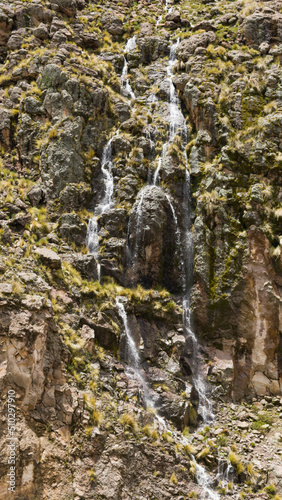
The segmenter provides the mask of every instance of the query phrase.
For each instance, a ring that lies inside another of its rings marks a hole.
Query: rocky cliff
[[[282,239],[281,233],[282,201],[281,171],[282,159],[282,9],[280,1],[174,1],[88,0],[24,0],[0,3],[0,344],[1,430],[0,499],[90,499],[135,500],[247,498],[279,500],[282,489],[281,444],[282,438],[281,355]],[[15,415],[15,428],[11,426],[11,416]]]

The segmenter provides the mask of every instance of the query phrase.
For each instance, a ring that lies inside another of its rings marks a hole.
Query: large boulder
[[[149,288],[154,286],[161,285],[172,291],[180,291],[182,287],[182,264],[178,225],[170,198],[166,195],[162,189],[156,186],[146,186],[139,194],[132,210],[129,227],[129,248],[130,256],[127,277],[129,283],[135,284],[140,283],[144,286]]]
[[[63,238],[70,243],[73,242],[79,245],[83,245],[85,243],[87,231],[87,226],[82,222],[78,215],[70,213],[65,213],[60,218],[60,228],[59,230],[62,237]]]
[[[189,59],[189,57],[193,55],[195,51],[198,47],[206,47],[210,44],[215,43],[216,39],[216,35],[212,31],[208,31],[208,32],[200,34],[193,35],[188,38],[183,40],[179,45],[177,49],[176,54],[178,58],[185,62]]]
[[[147,36],[138,38],[137,43],[139,49],[141,53],[141,62],[144,64],[149,64],[153,61],[157,60],[159,57],[164,56],[169,54],[169,44],[167,40],[163,37],[151,36]]]
[[[258,49],[261,44],[265,42],[272,44],[278,44],[282,42],[282,14],[270,14],[258,12],[246,17],[241,26],[238,32],[238,41],[254,48],[254,49]]]
[[[56,269],[62,268],[61,267],[61,259],[59,255],[51,249],[44,247],[35,250],[35,253],[43,263],[49,267]]]

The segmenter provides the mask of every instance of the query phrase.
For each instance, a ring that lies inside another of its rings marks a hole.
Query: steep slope
[[[257,498],[279,498],[282,491],[281,446],[281,283],[281,104],[282,9],[280,1],[165,2],[145,1],[40,0],[0,4],[0,139],[1,167],[0,214],[1,450],[0,498],[35,499],[116,499]],[[12,428],[15,402],[16,426]]]

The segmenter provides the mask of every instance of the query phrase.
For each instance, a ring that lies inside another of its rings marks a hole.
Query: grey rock
[[[206,47],[210,44],[214,43],[216,40],[216,35],[211,31],[201,34],[193,35],[188,38],[183,40],[179,45],[177,49],[177,57],[183,61],[187,61],[191,55],[193,55],[197,47]]]
[[[90,254],[86,255],[80,254],[76,254],[74,257],[73,264],[76,269],[81,273],[82,277],[86,279],[97,280],[98,276],[97,263],[93,255]]]
[[[35,185],[28,191],[27,196],[27,197],[30,202],[32,206],[36,206],[41,202],[43,201],[44,194],[42,189],[40,185]]]
[[[168,42],[165,38],[154,36],[149,36],[145,37],[138,37],[137,44],[140,50],[141,54],[141,62],[145,64],[149,64],[153,61],[157,60],[160,56],[169,55],[169,46]]]
[[[241,26],[238,32],[238,40],[243,43],[256,49],[258,49],[261,44],[265,42],[271,45],[275,43],[282,43],[282,15],[277,13],[275,14],[268,14],[264,12],[255,12],[255,13],[246,17]]]
[[[87,226],[81,222],[80,218],[75,214],[66,213],[60,217],[60,226],[59,231],[62,237],[66,240],[70,242],[74,242],[79,245],[81,245],[85,243],[87,231]]]
[[[46,25],[43,23],[39,23],[41,24],[37,27],[33,29],[33,33],[35,37],[41,40],[44,40],[49,38],[49,32]]]
[[[77,11],[77,7],[76,0],[51,0],[51,6],[56,9],[60,12],[70,17],[75,17]]]
[[[35,253],[44,264],[54,269],[58,269],[61,268],[61,259],[59,255],[57,253],[50,249],[46,247],[41,247],[43,248],[37,248],[34,253]]]
[[[41,76],[40,81],[39,83],[42,89],[53,88],[55,88],[61,85],[67,81],[67,76],[65,72],[63,72],[59,66],[55,64],[47,64],[43,70]]]
[[[91,189],[86,183],[82,183],[78,184],[70,183],[61,191],[59,197],[59,201],[63,211],[68,212],[72,210],[78,211],[87,206],[91,199]]]
[[[29,96],[25,98],[24,103],[24,108],[27,113],[33,115],[37,115],[41,113],[42,111],[42,107],[41,109],[42,104],[40,100],[30,96]]]

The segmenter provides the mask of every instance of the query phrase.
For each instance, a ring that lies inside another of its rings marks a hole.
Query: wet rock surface
[[[281,54],[281,7],[278,1],[243,3],[183,2],[97,2],[90,0],[42,0],[35,2],[0,3],[0,341],[1,433],[0,498],[8,498],[8,389],[15,393],[17,458],[16,497],[23,499],[162,499],[213,498],[279,499],[282,490],[281,451],[281,267]],[[213,404],[214,421],[205,419],[203,393]],[[87,248],[89,220],[94,218],[95,246]]]

